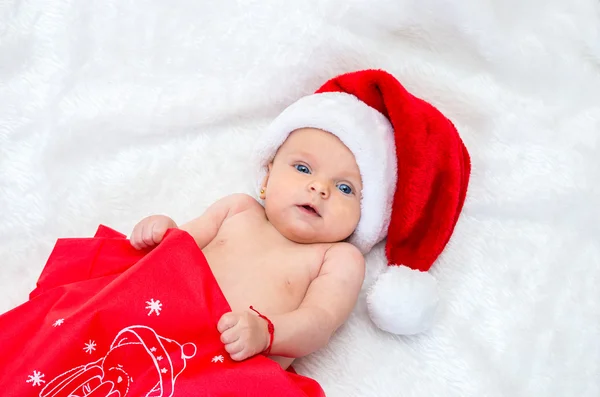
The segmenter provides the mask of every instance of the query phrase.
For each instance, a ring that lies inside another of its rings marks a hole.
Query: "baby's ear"
[[[264,187],[268,186],[267,185],[268,180],[273,167],[273,161],[270,161],[267,167],[267,171],[264,177],[262,185]]]
[[[261,184],[261,187],[260,198],[264,200],[266,197],[266,188],[270,174],[273,164],[272,160],[268,165],[267,167],[267,171],[265,175]]]

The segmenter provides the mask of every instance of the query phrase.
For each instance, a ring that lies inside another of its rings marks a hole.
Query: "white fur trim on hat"
[[[259,191],[267,170],[267,166],[290,133],[301,128],[317,128],[334,134],[345,144],[354,155],[361,174],[363,187],[361,205],[361,217],[357,228],[348,240],[363,253],[367,253],[376,244],[386,237],[390,220],[391,208],[396,185],[397,173],[397,163],[393,127],[387,118],[377,110],[369,106],[352,95],[340,92],[329,92],[309,95],[300,99],[288,107],[275,119],[256,143],[255,159],[259,165],[258,186]]]
[[[391,265],[379,276],[367,295],[367,305],[369,314],[372,320],[380,329],[394,334],[411,335],[420,333],[430,328],[433,323],[438,302],[438,296],[436,282],[431,274],[403,266]]]

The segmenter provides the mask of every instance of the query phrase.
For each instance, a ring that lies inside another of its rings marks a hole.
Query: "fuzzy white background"
[[[330,396],[600,396],[600,3],[596,1],[531,0],[527,1],[365,0],[255,1],[130,0],[0,0],[0,314],[25,301],[57,237],[90,236],[101,222],[128,234],[136,222],[148,214],[165,213],[181,222],[201,213],[213,200],[229,192],[253,192],[250,147],[262,128],[285,106],[337,74],[363,68],[383,68],[395,74],[408,89],[437,106],[455,122],[472,156],[473,170],[467,204],[450,244],[432,271],[439,283],[442,302],[436,327],[428,334],[407,338],[393,337],[376,330],[368,320],[363,295],[349,321],[326,349],[297,363],[297,370],[318,380]],[[367,288],[385,264],[381,245],[368,258]]]

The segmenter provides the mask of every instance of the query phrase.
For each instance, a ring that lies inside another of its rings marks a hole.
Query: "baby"
[[[293,372],[292,361],[324,347],[355,307],[365,276],[365,254],[386,238],[387,271],[381,273],[366,295],[368,314],[379,329],[396,334],[413,334],[425,331],[432,325],[437,302],[435,281],[428,271],[450,238],[464,202],[470,170],[469,156],[453,124],[432,106],[408,93],[393,76],[383,71],[369,70],[340,75],[284,110],[257,140],[254,160],[257,166],[257,199],[245,194],[233,194],[214,203],[199,217],[179,226],[168,216],[154,215],[140,221],[129,238],[102,225],[93,238],[70,238],[58,240],[27,302],[0,316],[0,368],[4,369],[0,387],[7,396],[37,395],[45,397],[80,396],[147,395],[276,396],[325,396],[318,382]]]
[[[377,69],[346,74],[330,80],[315,93],[298,100],[279,115],[257,142],[257,156],[260,203],[248,195],[236,194],[216,202],[200,217],[180,227],[191,235],[203,252],[232,311],[223,315],[217,325],[221,340],[232,359],[240,361],[260,353],[267,354],[287,369],[294,358],[305,356],[326,345],[335,331],[346,321],[356,302],[365,276],[364,254],[385,238],[390,269],[381,275],[367,296],[369,314],[379,329],[398,334],[416,334],[432,326],[437,300],[435,282],[428,271],[449,240],[463,205],[470,173],[470,158],[454,126],[434,107],[408,93],[392,75]],[[142,220],[133,230],[130,242],[139,249],[159,244],[168,229],[178,227],[170,217],[155,215]]]
[[[264,202],[264,207],[251,196],[240,194],[227,196],[210,206],[203,215],[179,227],[191,235],[203,252],[232,310],[221,317],[218,326],[222,342],[233,360],[242,360],[270,349],[270,354],[286,369],[294,358],[304,356],[326,345],[335,330],[344,323],[355,304],[364,278],[364,259],[358,248],[344,241],[354,232],[361,215],[361,175],[353,154],[335,135],[315,128],[301,128],[291,133],[268,166],[268,174],[263,178],[260,197]],[[130,243],[137,248],[144,248],[159,244],[167,229],[178,227],[171,218],[159,214],[143,219],[133,230]],[[272,347],[266,321],[247,308],[252,305],[271,320],[275,331]]]

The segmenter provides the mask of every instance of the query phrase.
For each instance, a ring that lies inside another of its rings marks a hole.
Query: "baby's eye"
[[[310,171],[308,167],[302,164],[298,164],[294,166],[300,172],[310,174]]]
[[[340,184],[339,183],[338,188],[342,193],[347,194],[352,194],[352,188],[346,184]]]

